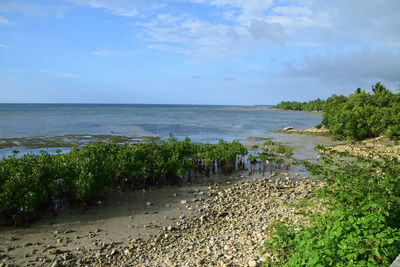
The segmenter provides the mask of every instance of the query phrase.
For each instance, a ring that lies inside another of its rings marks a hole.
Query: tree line
[[[343,136],[347,138],[359,140],[382,135],[391,136],[400,136],[400,94],[387,89],[384,85],[379,82],[372,87],[372,92],[367,92],[359,88],[352,94],[347,97],[342,95],[333,95],[324,101],[319,99],[303,103],[297,102],[282,102],[275,107],[280,109],[297,110],[301,111],[320,110],[324,111],[322,125],[329,129],[333,134]],[[320,105],[317,109],[312,109],[312,107]]]
[[[285,110],[306,111],[316,111],[320,112],[324,110],[325,102],[325,101],[318,98],[317,100],[312,100],[307,102],[287,101],[283,101],[275,106],[273,107],[275,108]]]

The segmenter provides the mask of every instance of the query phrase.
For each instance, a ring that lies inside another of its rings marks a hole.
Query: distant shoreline
[[[307,113],[318,114],[322,114],[325,112],[321,111],[314,111],[298,110],[292,110],[284,109],[272,108],[272,110],[279,111],[294,112],[302,112]]]

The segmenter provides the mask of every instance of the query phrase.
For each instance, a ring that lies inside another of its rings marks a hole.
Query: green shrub
[[[388,266],[400,252],[400,164],[397,160],[381,156],[379,159],[368,159],[359,157],[349,160],[349,155],[345,153],[336,153],[326,150],[328,156],[323,156],[319,164],[306,164],[312,174],[326,180],[327,184],[322,190],[315,192],[317,196],[325,202],[328,208],[327,212],[317,212],[309,216],[312,226],[302,226],[300,230],[295,231],[295,226],[285,222],[278,222],[269,229],[271,238],[265,245],[265,250],[278,256],[278,261],[270,261],[265,265],[304,266],[326,266],[330,265],[341,266]]]
[[[378,82],[373,88],[373,94],[367,93],[359,88],[347,98],[343,96],[338,96],[334,95],[327,99],[322,124],[331,130],[333,134],[342,135],[348,138],[361,140],[369,137],[373,137],[381,135],[394,136],[400,135],[400,94],[395,94],[385,88],[385,86]]]
[[[190,143],[190,138],[180,142],[172,134],[167,141],[119,145],[112,143],[91,143],[78,148],[73,148],[69,153],[50,155],[44,152],[40,155],[25,154],[19,159],[16,154],[0,161],[0,224],[13,224],[18,222],[17,217],[36,213],[41,205],[49,203],[52,197],[59,197],[66,196],[73,200],[80,200],[85,206],[88,201],[101,199],[112,186],[125,187],[134,189],[156,184],[160,185],[164,177],[176,182],[191,170],[201,169],[214,163],[227,164],[234,167],[238,155],[245,155],[248,151],[237,141],[230,143],[221,141],[216,145],[199,145]]]

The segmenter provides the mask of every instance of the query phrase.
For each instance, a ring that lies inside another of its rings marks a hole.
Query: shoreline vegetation
[[[91,201],[101,201],[111,188],[128,189],[141,189],[150,186],[168,183],[180,185],[185,177],[190,184],[192,175],[197,173],[215,174],[216,170],[226,173],[231,173],[236,168],[244,168],[244,157],[248,152],[237,140],[230,143],[221,140],[217,145],[200,145],[192,143],[187,137],[184,141],[179,141],[171,134],[168,141],[149,141],[142,143],[120,145],[114,142],[85,144],[80,148],[73,147],[71,151],[63,154],[59,152],[54,155],[42,151],[41,155],[25,154],[21,157],[17,157],[18,152],[0,161],[0,225],[16,225],[25,224],[39,215],[41,209],[60,198],[65,197],[71,200],[80,202],[84,211]],[[57,206],[56,202],[51,204]]]
[[[347,97],[334,95],[324,102],[323,124],[311,129],[300,131],[288,128],[281,133],[341,136],[347,142],[330,147],[317,146],[320,156],[317,162],[300,161],[293,157],[293,152],[287,147],[267,139],[264,143],[252,146],[250,152],[237,141],[229,143],[221,140],[217,145],[200,145],[191,143],[189,139],[180,142],[172,136],[166,141],[119,145],[115,143],[95,143],[72,149],[70,153],[51,155],[44,152],[40,155],[27,154],[18,159],[16,155],[0,160],[0,212],[2,224],[23,224],[36,218],[38,210],[50,205],[53,209],[60,197],[81,205],[83,211],[99,207],[106,201],[110,189],[122,192],[134,189],[143,189],[168,183],[181,186],[185,180],[189,185],[193,176],[211,176],[219,172],[231,178],[210,183],[207,189],[187,189],[192,197],[180,200],[181,207],[190,211],[190,216],[182,216],[169,225],[146,224],[142,227],[156,229],[155,233],[144,238],[127,236],[118,242],[106,242],[97,229],[88,233],[84,240],[92,245],[80,247],[81,231],[73,243],[70,229],[55,231],[54,236],[40,242],[27,243],[13,236],[0,237],[0,253],[3,263],[63,266],[108,264],[112,265],[171,266],[262,266],[345,266],[389,266],[400,253],[400,94],[393,93],[377,82],[371,94],[359,89]],[[291,173],[294,167],[307,169],[312,177],[299,179],[298,175]],[[154,202],[144,202],[145,209],[153,208]],[[251,180],[257,172],[261,178]],[[26,251],[25,258],[20,256],[21,251]]]
[[[323,119],[320,125],[308,130],[302,131],[297,131],[293,129],[284,132],[289,132],[293,130],[298,133],[328,133],[328,131],[338,138],[353,140],[362,140],[368,138],[383,136],[393,137],[400,136],[400,93],[394,93],[386,88],[384,85],[379,82],[372,87],[372,94],[358,88],[355,92],[347,97],[342,95],[333,95],[326,100],[313,100],[306,103],[292,102],[282,102],[274,107],[279,109],[294,110],[300,111],[307,110],[323,110]],[[317,130],[322,128],[322,132]]]
[[[286,111],[294,111],[313,112],[317,112],[322,113],[324,109],[326,102],[327,101],[322,100],[318,98],[319,99],[308,101],[309,102],[288,101],[282,101],[278,104],[273,107],[273,108]]]
[[[283,167],[280,173],[267,172],[258,179],[252,179],[250,174],[236,176],[237,178],[213,182],[206,188],[199,190],[194,186],[186,190],[190,195],[175,205],[191,212],[169,223],[168,216],[158,225],[153,223],[133,226],[157,230],[148,236],[122,238],[117,242],[107,241],[107,232],[95,229],[83,234],[78,227],[71,229],[61,228],[45,240],[30,243],[14,236],[4,237],[4,247],[0,249],[8,262],[65,265],[63,266],[110,264],[128,264],[146,266],[162,265],[177,266],[187,264],[193,266],[215,265],[260,266],[264,263],[273,266],[289,266],[342,264],[388,266],[400,252],[399,209],[400,205],[399,162],[396,158],[380,153],[379,145],[371,146],[366,142],[353,142],[348,145],[374,154],[374,160],[367,153],[355,157],[345,152],[335,152],[330,148],[318,147],[323,153],[318,164],[304,162],[292,163],[305,165],[314,178],[301,178],[291,175]],[[290,158],[290,151],[267,140],[255,156],[257,161],[265,160],[265,154],[279,153]],[[151,202],[144,202],[142,206],[153,213],[161,212],[161,207]],[[375,143],[391,148],[396,145],[395,141],[381,137]],[[25,257],[15,256],[18,251],[27,251]],[[83,241],[88,243],[86,248],[79,246]],[[399,150],[393,149],[393,153],[399,154]]]

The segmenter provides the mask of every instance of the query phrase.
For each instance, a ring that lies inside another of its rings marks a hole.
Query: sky
[[[394,91],[400,87],[400,1],[395,0],[172,0],[50,0],[20,1],[0,0],[0,103],[120,103],[187,104],[262,105],[276,104],[283,100],[307,101],[318,98],[324,99],[333,94],[351,94],[357,87],[370,91],[372,85],[379,81]]]

